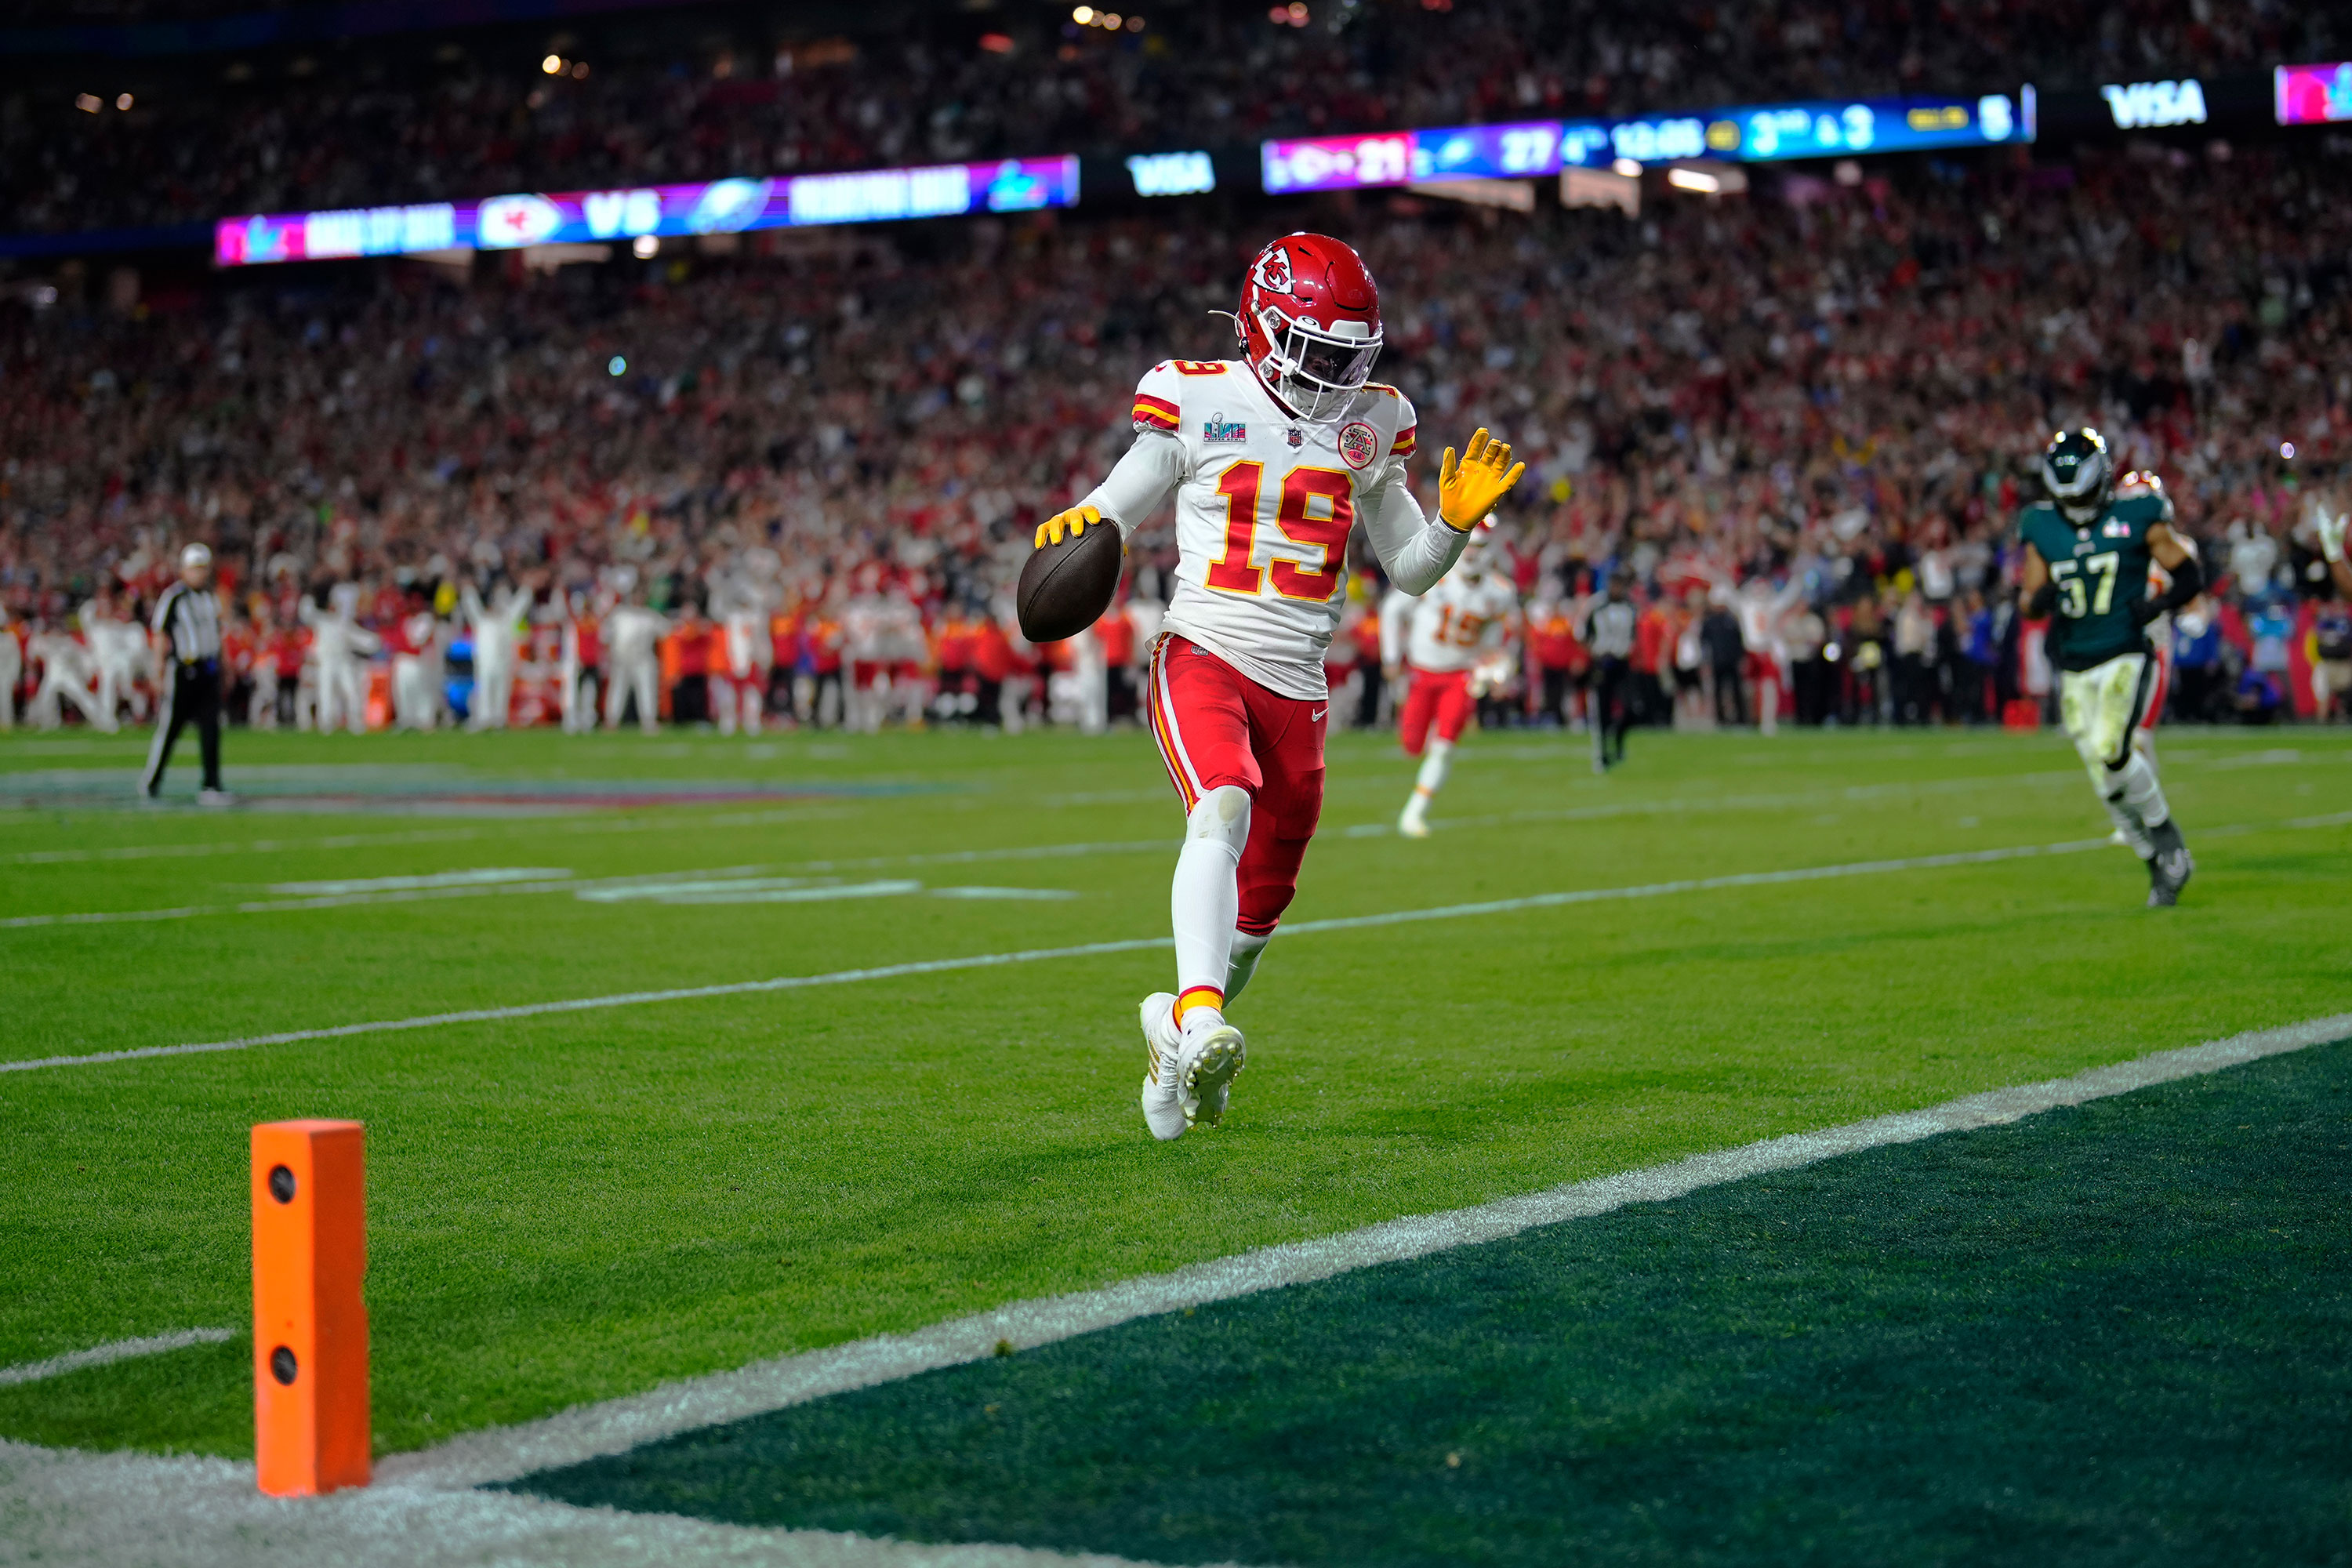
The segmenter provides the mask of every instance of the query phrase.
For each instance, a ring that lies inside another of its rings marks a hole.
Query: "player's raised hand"
[[[1525,463],[1511,464],[1511,447],[1490,437],[1486,428],[1478,428],[1468,444],[1466,455],[1457,459],[1456,451],[1449,446],[1443,455],[1439,482],[1441,520],[1458,531],[1466,532],[1477,525],[1524,474]]]
[[[1102,519],[1098,509],[1092,506],[1083,506],[1065,510],[1046,520],[1037,527],[1034,548],[1041,549],[1062,542],[1066,532],[1073,539],[1082,536],[1087,526],[1101,524]]]
[[[2316,528],[2323,558],[2331,563],[2345,561],[2347,525],[2352,525],[2352,511],[2332,514],[2324,504],[2317,509]]]

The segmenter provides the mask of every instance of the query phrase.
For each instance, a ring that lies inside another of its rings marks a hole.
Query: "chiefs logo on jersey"
[[[1370,463],[1377,450],[1378,437],[1370,425],[1360,421],[1354,421],[1344,426],[1339,434],[1338,447],[1342,458],[1351,469],[1361,470]]]
[[[1281,245],[1269,246],[1263,253],[1253,270],[1253,279],[1258,287],[1271,293],[1288,295],[1295,290],[1289,254]]]

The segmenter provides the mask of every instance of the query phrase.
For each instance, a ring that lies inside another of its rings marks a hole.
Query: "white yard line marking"
[[[0,864],[57,864],[184,858],[468,841],[492,837],[503,841],[525,833],[572,836],[625,835],[648,832],[684,833],[705,827],[740,826],[833,818],[854,814],[856,807],[835,803],[824,805],[697,816],[629,816],[612,819],[521,819],[492,828],[425,829],[371,834],[352,834],[229,843],[209,842],[25,851],[0,857]]]
[[[1055,901],[1075,900],[1082,896],[1074,890],[982,886],[955,886],[930,889],[929,896],[955,900]]]
[[[281,895],[313,897],[567,879],[574,875],[569,868],[480,868],[435,873],[355,879],[286,882],[270,885],[268,891]]]
[[[114,1342],[61,1354],[42,1361],[0,1369],[0,1387],[46,1380],[85,1368],[205,1344],[224,1342],[236,1337],[236,1331],[224,1328],[201,1328]]]
[[[1157,936],[904,963],[844,971],[488,1007],[288,1031],[233,1039],[0,1062],[0,1073],[96,1065],[153,1058],[234,1051],[304,1041],[649,1005],[785,991],[1167,948],[1172,939]],[[1433,908],[1287,923],[1282,929],[1290,936],[1601,902],[2069,855],[2109,847],[2105,837],[1927,856],[1691,879],[1607,889],[1569,890]],[[2267,825],[2241,825],[2201,831],[2200,839],[2280,828],[2315,828],[2352,823],[2352,812]]]
[[[1821,1131],[1790,1135],[1440,1214],[1406,1216],[1337,1235],[1266,1247],[1084,1292],[1018,1302],[899,1336],[887,1334],[663,1385],[646,1393],[577,1408],[522,1426],[467,1434],[425,1451],[386,1458],[378,1472],[387,1479],[422,1488],[469,1488],[615,1454],[682,1432],[993,1356],[1000,1340],[1027,1350],[1141,1318],[1503,1238],[1521,1232],[1874,1148],[1916,1142],[1947,1132],[2005,1124],[2035,1115],[2352,1037],[2352,1014],[2341,1014],[2147,1056],[2062,1079],[2005,1088]]]
[[[721,877],[755,874],[771,868],[755,865],[690,872],[668,872],[581,880],[565,869],[544,873],[555,879],[538,881],[444,882],[416,878],[427,885],[278,899],[246,900],[230,904],[178,907],[155,910],[18,916],[0,919],[0,929],[144,922],[230,914],[265,914],[488,896],[541,894],[627,886],[635,883],[688,876]]]
[[[676,906],[800,903],[900,896],[922,891],[922,883],[909,879],[877,880],[853,884],[805,885],[794,879],[750,879],[740,882],[702,881],[652,883],[640,888],[605,889],[580,893],[582,900],[604,902],[641,900]]]

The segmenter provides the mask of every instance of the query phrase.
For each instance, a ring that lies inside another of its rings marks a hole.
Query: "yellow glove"
[[[1491,437],[1481,426],[1468,443],[1467,455],[1457,461],[1455,450],[1449,446],[1443,455],[1439,482],[1441,520],[1448,526],[1465,533],[1475,527],[1524,474],[1525,464],[1511,465],[1511,447]]]
[[[1103,521],[1099,510],[1092,506],[1082,506],[1063,511],[1048,519],[1039,525],[1035,534],[1034,548],[1043,549],[1050,543],[1060,544],[1066,531],[1072,539],[1079,538],[1089,525],[1100,525]]]

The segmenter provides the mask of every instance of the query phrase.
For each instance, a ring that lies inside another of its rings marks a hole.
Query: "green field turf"
[[[1391,1216],[1440,1209],[2346,1009],[2342,890],[2352,866],[2352,738],[2314,731],[2168,735],[2166,775],[2201,868],[2179,910],[2145,911],[2140,868],[2118,848],[1279,936],[1236,1016],[1252,1046],[1227,1126],[1160,1148],[1140,1129],[1134,1001],[1171,979],[1162,949],[0,1076],[0,1367],[125,1337],[248,1321],[246,1129],[261,1119],[341,1115],[368,1123],[375,1435],[387,1452],[750,1361]],[[719,871],[791,880],[919,883],[887,896],[719,905],[583,898],[568,889],[0,929],[0,1062],[250,1037],[464,1009],[1163,935],[1177,816],[1157,758],[1135,735],[665,736],[230,737],[229,776],[256,804],[230,814],[118,807],[139,741],[0,737],[0,797],[47,803],[0,816],[0,919],[285,902],[280,886],[510,868],[604,879]],[[1425,843],[1386,834],[1412,773],[1384,737],[1335,737],[1328,811],[1291,918],[1306,922],[1531,895],[2096,838],[2105,827],[2067,745],[2049,734],[1636,735],[1627,770],[1595,780],[1580,741],[1492,732],[1468,742]],[[241,1340],[0,1389],[0,1435],[47,1443],[250,1453],[249,1347]],[[797,797],[515,816],[516,800],[452,800],[476,791],[719,785]],[[1066,900],[937,898],[936,889],[1075,894]]]
[[[1573,1561],[1677,1563],[2343,1562],[2352,1542],[2352,1279],[2341,1265],[2352,1240],[2352,1046],[2338,1045],[1993,1128],[1877,1150],[1475,1247],[1178,1313],[724,1425],[514,1484],[572,1503],[929,1541],[1015,1542],[1170,1563],[1241,1562],[1426,1568]]]

